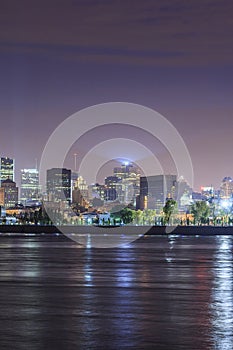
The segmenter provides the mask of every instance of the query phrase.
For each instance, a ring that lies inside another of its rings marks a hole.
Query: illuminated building
[[[76,206],[77,208],[81,207],[83,208],[87,208],[89,204],[85,199],[82,194],[79,188],[78,189],[77,187],[72,190],[72,204]]]
[[[139,195],[140,191],[140,180],[141,172],[139,168],[131,163],[127,162],[125,162],[120,166],[122,167],[115,167],[114,170],[114,176],[120,179],[117,186],[117,197],[120,202],[126,204],[131,203],[135,205],[136,207],[136,197]]]
[[[18,203],[18,187],[16,187],[16,183],[10,179],[9,178],[7,179],[2,181],[1,184],[1,196],[0,194],[1,200],[2,200],[5,202],[0,204],[6,207],[6,208],[13,207]]]
[[[74,187],[72,187],[72,203],[76,205],[78,207],[83,207],[87,208],[89,205],[89,195],[88,186],[86,182],[83,178],[82,176],[78,176],[75,182],[74,183]]]
[[[140,171],[137,167],[132,165],[131,163],[126,162],[120,166],[113,169],[113,175],[106,177],[104,186],[97,183],[89,186],[89,198],[92,198],[92,202],[95,199],[102,201],[107,205],[111,202],[117,201],[117,202],[126,204],[131,203],[136,204],[136,198],[139,193],[140,183]]]
[[[132,173],[141,175],[140,174],[140,169],[132,164],[133,163],[125,162],[119,167],[115,167],[114,170],[114,175],[122,179],[130,177],[130,176]]]
[[[230,177],[225,177],[222,181],[220,189],[220,198],[225,199],[229,199],[233,197],[233,179]]]
[[[25,205],[27,201],[35,201],[39,199],[39,173],[37,169],[22,169],[21,172],[21,184],[20,199],[21,203]]]
[[[106,186],[104,199],[107,201],[114,201],[118,199],[118,194],[121,193],[122,187],[121,178],[116,176],[109,176],[105,178],[105,186]]]
[[[74,171],[71,171],[71,189],[73,190],[75,188],[76,182],[78,178],[79,177],[78,172]]]
[[[0,160],[0,182],[5,180],[9,179],[13,181],[14,181],[15,175],[15,164],[14,159],[13,159],[6,157],[1,157]]]
[[[167,198],[171,198],[176,199],[177,177],[176,175],[156,175],[152,176],[145,177],[143,175],[140,179],[140,192],[139,203],[140,209],[161,209],[165,204]]]
[[[88,186],[86,182],[83,178],[82,176],[78,176],[75,182],[75,186],[74,187],[79,189],[82,196],[85,200],[86,201],[88,202],[89,200],[89,195]]]
[[[202,186],[201,189],[201,194],[208,200],[214,197],[214,190],[212,186]]]
[[[192,204],[192,189],[182,176],[181,176],[177,182],[176,195],[176,199],[178,203],[178,208],[181,210],[185,210],[189,207],[188,206]]]
[[[104,201],[105,197],[105,192],[106,186],[101,184],[95,183],[97,184],[90,185],[89,188],[89,197],[93,199],[92,200],[96,198],[102,200],[100,201]]]
[[[46,181],[47,189],[48,201],[52,202],[71,201],[71,170],[63,168],[53,168],[47,170],[47,177]]]
[[[5,201],[5,193],[4,188],[0,187],[0,206],[4,207]]]

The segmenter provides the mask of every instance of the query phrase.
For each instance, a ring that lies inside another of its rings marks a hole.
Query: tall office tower
[[[139,194],[140,190],[140,180],[141,172],[139,168],[131,163],[126,162],[121,165],[121,167],[115,167],[114,170],[114,176],[118,177],[120,180],[117,191],[118,199],[121,203],[126,203],[124,204],[132,203],[136,206],[136,198]]]
[[[74,171],[71,171],[71,189],[73,190],[76,184],[76,182],[79,176],[78,172]]]
[[[122,179],[127,178],[131,176],[131,174],[135,174],[140,175],[141,173],[139,168],[131,163],[127,162],[125,162],[119,167],[115,167],[114,170],[114,176],[116,176],[122,178]]]
[[[230,177],[225,177],[222,181],[220,189],[220,197],[223,199],[229,199],[233,197],[233,179]]]
[[[171,198],[176,199],[177,185],[177,175],[153,175],[155,176],[141,177],[140,180],[140,209],[162,209],[166,201],[166,198]]]
[[[16,183],[10,179],[9,178],[7,179],[2,181],[1,184],[1,195],[0,197],[3,199],[3,203],[0,204],[1,205],[5,206],[6,208],[13,207],[18,203],[18,187],[16,187]]]
[[[114,201],[118,199],[119,195],[120,194],[121,194],[122,189],[122,185],[121,178],[116,176],[109,176],[105,178],[105,198],[103,198],[107,201]]]
[[[70,202],[71,200],[71,170],[63,168],[53,168],[47,170],[47,180],[46,178],[47,189],[48,201],[57,202],[66,201]]]
[[[20,199],[21,203],[25,205],[28,201],[38,201],[39,197],[39,173],[37,169],[22,169],[21,172],[21,184]]]
[[[0,157],[0,182],[5,180],[9,179],[13,181],[14,181],[15,177],[15,164],[14,159],[13,159],[6,157]]]
[[[93,202],[93,199],[101,199],[99,200],[104,201],[105,199],[105,194],[106,186],[101,184],[95,183],[96,184],[89,185],[88,188],[89,200],[90,198]]]
[[[83,178],[82,176],[78,176],[72,187],[72,203],[77,206],[86,207],[90,206],[89,205],[89,195],[88,186],[86,182]]]
[[[89,200],[89,195],[88,186],[86,182],[80,174],[77,179],[75,183],[75,188],[78,188],[79,189],[81,194],[86,201],[88,202]]]

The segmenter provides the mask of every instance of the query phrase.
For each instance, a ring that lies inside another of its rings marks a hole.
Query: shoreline
[[[109,233],[114,234],[140,234],[145,236],[168,235],[179,235],[188,236],[199,235],[203,236],[210,235],[233,235],[233,226],[164,226],[133,226],[129,225],[121,226],[74,226],[68,225],[64,226],[44,225],[0,225],[0,234],[14,234],[14,233],[18,235],[22,234],[57,234],[61,233],[66,234],[105,234]]]

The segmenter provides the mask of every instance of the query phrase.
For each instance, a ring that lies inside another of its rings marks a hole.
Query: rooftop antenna
[[[74,153],[74,169],[76,173],[77,170],[77,153]]]

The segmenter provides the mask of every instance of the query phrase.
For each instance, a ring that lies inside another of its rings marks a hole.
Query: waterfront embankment
[[[70,225],[60,226],[46,225],[48,226],[40,225],[0,225],[0,233],[4,234],[9,233],[14,234],[52,234],[61,233],[68,234],[72,233],[83,234],[91,233],[96,234],[100,233],[101,234],[109,232],[119,234],[128,234],[161,235],[171,235],[169,234],[185,235],[233,235],[233,226],[165,226],[134,226],[130,225],[120,226],[95,226],[83,225],[78,226]]]

